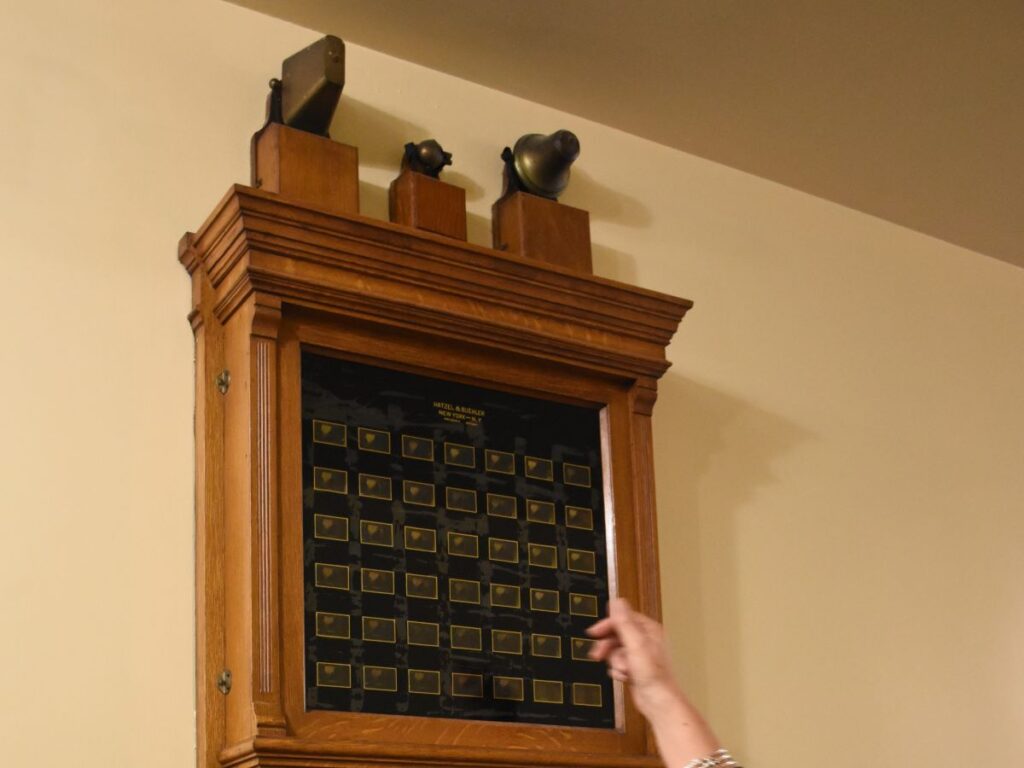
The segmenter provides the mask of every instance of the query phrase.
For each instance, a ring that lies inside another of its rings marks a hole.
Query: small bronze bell
[[[506,165],[506,192],[520,190],[542,197],[554,200],[563,192],[569,182],[571,165],[579,155],[580,147],[578,138],[569,130],[560,130],[547,136],[540,134],[528,134],[519,138],[512,149],[506,147],[501,155]]]

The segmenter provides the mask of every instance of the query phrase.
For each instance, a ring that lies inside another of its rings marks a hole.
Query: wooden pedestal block
[[[277,123],[270,123],[253,137],[252,164],[253,186],[269,192],[274,192],[291,201],[333,213],[359,213],[358,164],[358,150],[354,147]]]
[[[406,169],[390,184],[389,195],[390,220],[395,223],[420,229],[462,240],[467,240],[467,221],[464,189],[414,171]]]
[[[523,192],[514,192],[498,200],[492,208],[493,243],[496,249],[587,273],[593,273],[588,212]]]

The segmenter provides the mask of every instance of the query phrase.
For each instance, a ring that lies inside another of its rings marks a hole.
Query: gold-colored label
[[[395,643],[397,638],[396,631],[396,623],[395,619],[367,616],[362,616],[362,640],[372,642]]]
[[[393,523],[388,523],[364,520],[360,520],[360,543],[368,545],[386,547],[393,547]]]
[[[515,453],[486,449],[484,461],[486,471],[494,473],[513,475],[515,474]]]
[[[589,617],[598,617],[599,613],[598,599],[594,595],[575,593],[570,593],[570,615]]]
[[[474,627],[455,625],[450,626],[450,648],[457,650],[469,650],[478,652],[482,650],[482,637],[481,628]]]
[[[426,552],[436,552],[436,531],[432,529],[421,528],[412,526],[404,526],[404,545],[407,550],[421,551]]]
[[[370,691],[397,692],[397,669],[393,667],[371,666],[363,666],[363,686],[364,690]]]
[[[317,687],[345,688],[351,688],[351,666],[345,663],[323,662],[317,662]]]
[[[499,700],[524,701],[524,682],[523,678],[494,675],[492,682],[493,694],[494,699]]]
[[[313,474],[313,486],[315,491],[319,491],[344,495],[348,493],[348,487],[347,472],[342,470],[319,467],[314,467]]]
[[[521,607],[520,592],[520,588],[515,585],[507,585],[490,583],[490,599],[491,607],[498,607],[518,609]]]
[[[571,571],[593,574],[596,572],[596,556],[594,552],[584,550],[568,549],[568,569]]]
[[[553,468],[553,462],[549,459],[527,456],[524,463],[525,469],[525,474],[528,478],[552,482],[554,477]]]
[[[451,677],[451,691],[453,697],[462,697],[483,698],[483,676],[479,674],[463,673],[452,672]]]
[[[517,518],[517,497],[499,494],[487,493],[487,514],[498,517],[513,518]]]
[[[481,590],[479,581],[463,579],[449,578],[449,600],[454,603],[480,604],[481,600]]]
[[[566,506],[565,511],[567,527],[586,530],[594,530],[594,523],[593,511],[591,508],[572,506]]]
[[[557,548],[554,546],[530,543],[528,546],[528,561],[530,566],[549,568],[556,569],[558,565],[557,554]]]
[[[431,507],[435,507],[435,490],[434,485],[427,483],[405,480],[403,482],[403,500],[405,504]]]
[[[345,565],[328,563],[315,563],[315,586],[317,587],[341,590],[350,590],[349,566]]]
[[[555,635],[533,634],[531,637],[531,654],[534,656],[548,658],[562,658],[561,643],[561,638]]]
[[[501,654],[518,655],[522,655],[522,633],[517,631],[492,629],[492,652]]]
[[[347,518],[320,514],[314,514],[314,537],[318,539],[324,539],[340,541],[349,541],[349,522]]]
[[[492,537],[488,539],[489,560],[508,563],[518,563],[519,559],[519,552],[518,541],[502,539]]]
[[[410,597],[428,599],[437,599],[438,595],[438,581],[436,576],[406,573],[406,595]]]
[[[478,536],[472,534],[449,531],[447,535],[447,550],[449,555],[473,558],[479,558]]]
[[[528,522],[554,525],[556,522],[556,515],[554,503],[545,501],[531,499],[527,499],[526,504]]]
[[[410,620],[406,622],[407,642],[410,646],[416,646],[439,647],[439,625],[435,623]]]
[[[313,419],[313,442],[316,443],[342,447],[347,446],[347,427],[343,424],[327,421]]]
[[[434,442],[428,438],[402,434],[401,437],[401,454],[403,458],[432,462],[434,459]]]
[[[571,655],[572,659],[578,661],[592,662],[595,661],[588,656],[594,645],[595,641],[587,638],[580,638],[574,637],[571,641]]]
[[[387,570],[365,568],[361,568],[360,573],[361,588],[363,592],[392,595],[395,594],[395,577],[394,572]]]
[[[596,707],[602,707],[602,688],[599,684],[573,683],[572,690],[573,704],[577,706]]]
[[[446,487],[446,508],[449,510],[477,514],[477,494],[475,490],[450,487]]]
[[[591,470],[589,466],[579,465],[568,463],[563,463],[563,480],[565,485],[591,488]]]
[[[433,405],[436,410],[438,415],[442,420],[450,423],[463,424],[470,426],[479,426],[486,414],[485,410],[468,406],[457,404],[453,404],[441,401],[434,401]]]
[[[550,590],[544,589],[530,588],[530,609],[534,611],[559,613],[559,594],[557,590]]]
[[[440,695],[441,690],[441,679],[439,671],[427,670],[409,669],[407,678],[408,682],[408,689],[411,694]]]
[[[357,431],[357,438],[358,448],[363,451],[384,454],[391,454],[391,437],[389,432],[385,431],[359,427]]]
[[[316,636],[337,639],[350,639],[351,627],[350,617],[346,614],[323,612],[316,612]]]
[[[392,499],[392,482],[390,477],[359,473],[359,497],[389,501]]]
[[[458,467],[474,469],[476,467],[475,456],[475,451],[472,446],[456,443],[444,442],[444,456],[445,464]]]
[[[533,699],[535,703],[554,704],[563,704],[563,687],[561,681],[544,680],[536,679],[533,682]]]

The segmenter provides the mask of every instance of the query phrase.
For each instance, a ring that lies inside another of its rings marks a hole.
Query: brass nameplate
[[[528,547],[529,556],[528,561],[530,566],[549,568],[553,569],[558,567],[557,548],[554,546],[530,543]]]
[[[602,687],[596,684],[578,683],[573,683],[572,690],[573,704],[577,706],[600,707],[603,705],[602,698]]]
[[[488,539],[489,560],[508,563],[518,563],[519,559],[519,552],[518,541],[502,539],[492,537]]]
[[[528,478],[552,482],[554,478],[553,463],[551,460],[528,456],[525,459],[525,474]]]
[[[359,476],[359,496],[365,498],[375,499],[388,501],[392,500],[392,483],[389,477],[360,473]]]
[[[458,467],[474,469],[476,467],[475,456],[475,451],[472,446],[449,442],[445,442],[444,449],[445,464]]]
[[[409,693],[415,694],[438,695],[441,693],[441,680],[440,671],[412,669],[408,669],[408,687]]]
[[[570,615],[589,617],[598,617],[599,613],[598,598],[593,595],[574,593],[570,593]]]
[[[490,583],[490,603],[492,608],[497,607],[517,609],[521,608],[520,591],[519,586]]]
[[[480,604],[481,600],[481,591],[480,582],[472,580],[453,578],[449,578],[449,600],[454,603],[459,603]]]
[[[447,535],[447,550],[449,555],[472,558],[479,558],[478,536],[472,534],[449,531]]]
[[[347,446],[347,429],[346,425],[334,422],[313,419],[313,442],[321,444],[343,447]]]
[[[397,692],[397,669],[393,667],[371,666],[363,666],[363,686],[364,690],[370,691]]]
[[[391,437],[389,432],[385,431],[359,427],[357,431],[357,438],[358,448],[363,451],[385,454],[391,454]]]
[[[407,643],[411,646],[418,646],[439,647],[439,625],[435,623],[410,620],[406,622]]]
[[[324,539],[340,541],[349,541],[349,522],[347,518],[333,516],[320,514],[314,514],[314,537],[318,539]]]
[[[316,667],[317,677],[317,686],[336,688],[351,688],[351,667],[348,663],[318,662]]]
[[[364,520],[360,521],[360,543],[368,545],[386,547],[393,547],[393,524]]]
[[[431,507],[435,507],[435,489],[433,484],[407,480],[403,480],[403,502],[407,504]]]
[[[533,634],[531,637],[531,654],[534,656],[548,658],[562,658],[561,645],[561,638],[555,635]]]
[[[482,637],[481,628],[474,627],[455,625],[450,626],[450,648],[457,650],[469,650],[478,652],[482,650]]]
[[[315,568],[315,586],[325,588],[341,590],[350,590],[349,567],[346,565],[327,563],[316,563]]]
[[[530,609],[534,611],[559,613],[559,594],[557,590],[550,590],[544,589],[530,588]]]
[[[518,631],[492,629],[492,652],[501,654],[518,655],[522,655],[522,633]]]
[[[533,682],[533,699],[535,703],[554,704],[563,704],[563,687],[561,681],[544,680],[536,679]]]
[[[567,527],[585,530],[594,530],[593,510],[591,508],[572,506],[566,506],[565,510]]]
[[[397,642],[396,623],[395,619],[365,616],[362,619],[362,640],[367,641],[386,643],[393,643]]]
[[[363,568],[360,571],[361,588],[363,592],[392,595],[395,595],[395,585],[394,572],[386,570]]]
[[[553,525],[556,523],[555,503],[531,499],[527,499],[526,503],[527,513],[527,518],[529,522]]]
[[[432,462],[434,459],[434,445],[433,441],[427,438],[402,434],[401,437],[401,454],[403,458]]]
[[[588,656],[594,645],[595,641],[587,638],[577,638],[573,637],[571,641],[571,655],[572,659],[578,661],[592,662],[595,661]]]
[[[438,595],[438,581],[437,576],[406,573],[406,593],[407,597],[421,598],[426,599],[437,599]]]
[[[515,454],[513,453],[487,449],[485,452],[485,471],[511,475],[515,475]]]
[[[499,676],[495,675],[492,680],[493,696],[497,700],[524,701],[524,680],[520,677]]]
[[[589,466],[578,465],[569,463],[563,463],[563,478],[564,484],[574,486],[591,488],[591,471]]]
[[[313,487],[315,491],[319,491],[344,495],[348,493],[348,485],[347,472],[341,470],[319,467],[314,467],[313,476]]]
[[[445,506],[449,510],[476,514],[477,510],[477,494],[474,490],[451,487],[446,487],[446,502]]]
[[[487,493],[487,514],[493,516],[511,518],[517,518],[517,497],[499,494]]]
[[[404,531],[404,547],[409,550],[428,552],[436,552],[436,531],[432,529],[421,528],[412,526],[405,526]]]
[[[462,697],[483,698],[483,678],[481,674],[461,673],[453,672],[451,676],[452,680],[452,686],[451,691],[453,697]]]
[[[568,549],[568,570],[590,574],[594,574],[596,570],[596,557],[594,552],[585,550]]]
[[[339,639],[351,639],[350,617],[346,614],[342,614],[317,611],[316,614],[316,634],[320,637]]]

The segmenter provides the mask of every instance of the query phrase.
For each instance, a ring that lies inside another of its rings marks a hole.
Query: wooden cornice
[[[204,270],[213,289],[214,315],[223,322],[254,293],[296,306],[465,341],[479,341],[530,357],[540,357],[623,378],[658,377],[669,367],[664,350],[693,302],[360,215],[339,215],[292,203],[275,194],[236,184],[231,189],[197,233],[184,239],[179,258],[188,271]]]

